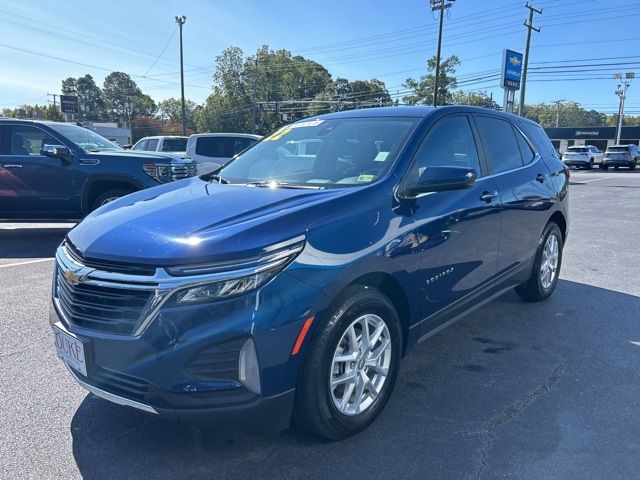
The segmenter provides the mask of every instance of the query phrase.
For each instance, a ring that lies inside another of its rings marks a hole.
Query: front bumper
[[[282,273],[257,291],[232,299],[187,307],[169,307],[162,309],[140,336],[119,335],[82,328],[67,319],[54,296],[50,311],[50,324],[83,342],[85,349],[86,376],[70,368],[73,378],[86,389],[107,400],[168,419],[200,424],[215,423],[249,423],[279,430],[287,428],[291,418],[297,375],[302,355],[291,356],[291,351],[299,332],[320,292]],[[239,378],[239,357],[242,347],[249,339],[254,343],[259,369],[260,394],[253,392]]]

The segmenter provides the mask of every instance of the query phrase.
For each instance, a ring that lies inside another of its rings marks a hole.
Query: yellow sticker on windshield
[[[275,132],[263,140],[264,141],[271,141],[278,140],[291,131],[291,128],[288,126],[280,129]]]
[[[357,182],[371,182],[375,177],[375,175],[369,174],[361,174],[363,175],[359,175],[357,179]]]

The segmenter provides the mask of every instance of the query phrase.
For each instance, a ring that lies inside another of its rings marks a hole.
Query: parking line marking
[[[608,177],[598,178],[594,179],[581,181],[581,183],[588,183],[590,182],[603,180],[612,178],[614,178],[610,176]]]
[[[55,257],[49,257],[51,258],[47,258],[32,260],[26,261],[0,265],[0,268],[5,268],[17,266],[30,264],[48,261],[52,261]]]

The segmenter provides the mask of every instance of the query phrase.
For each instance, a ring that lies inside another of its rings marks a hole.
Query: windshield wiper
[[[229,184],[230,182],[229,180],[225,179],[219,175],[217,174],[213,175],[209,178],[210,183],[211,181],[215,181],[220,184]]]
[[[294,184],[272,180],[261,180],[247,183],[246,185],[251,186],[269,188],[280,188],[303,189],[322,189],[325,187],[314,185],[310,185]]]

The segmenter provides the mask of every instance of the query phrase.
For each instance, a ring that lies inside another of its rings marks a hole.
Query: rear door
[[[0,153],[0,217],[9,218],[77,218],[80,214],[80,198],[76,172],[70,160],[41,155],[43,145],[60,145],[61,141],[53,137],[46,131],[34,125],[5,125],[3,133],[3,144]]]
[[[145,150],[148,151],[156,151],[158,146],[159,140],[160,139],[149,139],[145,147]]]
[[[483,177],[486,169],[481,164],[481,156],[469,116],[465,114],[448,115],[440,120],[430,129],[415,155],[414,163],[407,177],[416,182],[423,170],[433,166],[460,166],[472,168],[477,171],[479,177],[474,186],[470,188],[417,195],[413,214],[416,224],[416,242],[419,246],[419,261],[421,269],[423,318],[428,318],[421,327],[421,335],[435,328],[446,319],[439,312],[490,281],[497,273],[497,263],[500,221],[499,198],[496,185],[492,179]]]
[[[553,193],[547,166],[531,144],[517,127],[506,119],[487,115],[476,114],[475,118],[491,173],[491,178],[496,182],[500,195],[501,204],[500,227],[500,239],[498,261],[498,272],[505,272],[527,264],[536,250],[541,235],[549,216],[548,211],[553,206]]]

